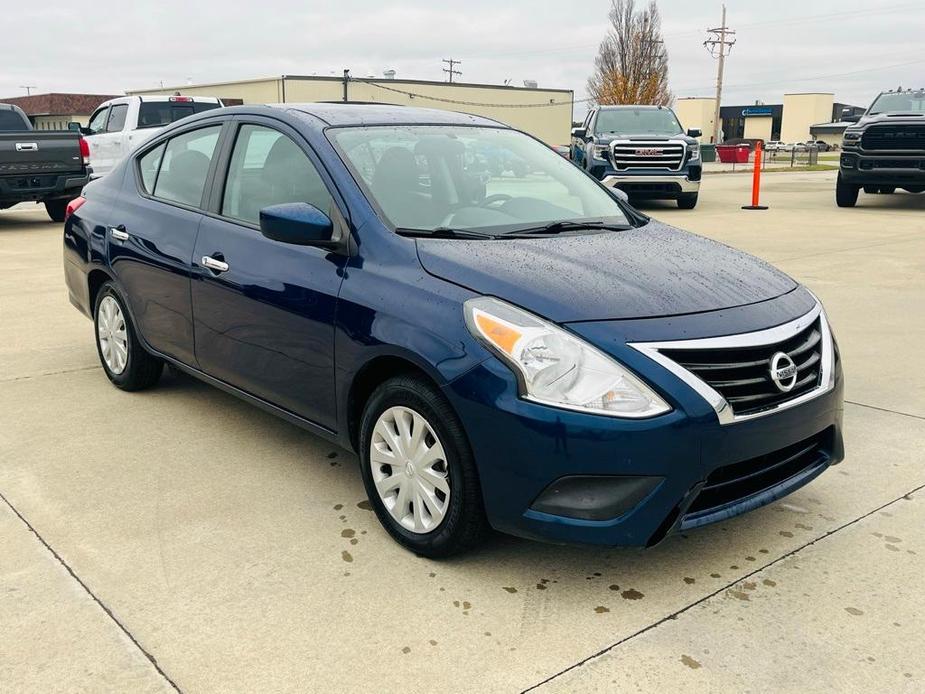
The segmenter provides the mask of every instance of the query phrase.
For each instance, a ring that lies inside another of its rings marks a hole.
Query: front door
[[[124,196],[125,204],[119,206],[120,215],[106,231],[111,266],[125,292],[140,332],[152,348],[188,364],[195,365],[190,287],[191,261],[202,216],[202,199],[222,125],[213,125],[181,133],[139,156],[137,174],[134,167],[126,173],[126,187],[139,187],[140,195],[132,193]]]
[[[307,202],[330,214],[335,203],[319,171],[297,134],[269,119],[255,119],[259,122],[240,123],[228,161],[226,180],[212,200],[216,216],[203,218],[196,244],[193,265],[192,299],[197,360],[203,371],[242,390],[332,430],[336,427],[333,342],[335,309],[345,258],[323,249],[282,243],[265,238],[259,230],[259,211],[268,206],[289,202]]]

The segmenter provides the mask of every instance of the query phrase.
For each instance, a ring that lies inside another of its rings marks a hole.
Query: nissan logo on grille
[[[785,352],[777,352],[772,356],[770,364],[770,375],[772,380],[779,390],[783,392],[788,392],[793,389],[797,381],[797,367],[791,358]]]
[[[656,156],[664,154],[664,149],[655,148],[639,148],[635,150],[635,155],[640,156]]]

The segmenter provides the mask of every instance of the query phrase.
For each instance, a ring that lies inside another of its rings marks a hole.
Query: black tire
[[[139,391],[154,386],[160,378],[163,370],[163,362],[146,351],[138,339],[135,327],[126,308],[125,303],[112,282],[107,282],[99,289],[94,306],[94,335],[100,362],[109,380],[117,387],[126,391]],[[119,373],[114,372],[106,362],[101,344],[100,333],[100,306],[107,297],[114,299],[121,311],[127,343],[127,354],[124,367]]]
[[[697,192],[692,194],[682,194],[677,200],[677,204],[680,209],[694,209],[697,204],[699,195]]]
[[[894,194],[896,190],[896,186],[882,186],[878,189],[880,194]]]
[[[863,186],[863,190],[865,194],[878,194],[882,190],[876,186]]]
[[[392,378],[380,385],[369,398],[362,415],[359,442],[361,471],[368,498],[381,524],[399,544],[420,555],[432,558],[446,557],[469,550],[480,542],[488,529],[477,470],[467,437],[457,416],[440,392],[423,378],[406,375]],[[392,517],[377,491],[370,466],[370,451],[375,425],[384,411],[397,406],[409,408],[423,417],[434,431],[443,446],[447,465],[447,478],[450,490],[448,506],[442,521],[429,533],[417,533],[407,529]]]
[[[836,185],[836,202],[838,207],[853,207],[856,205],[860,188],[856,185],[849,184],[843,181],[841,174],[839,172]]]
[[[44,205],[49,218],[54,222],[59,223],[63,223],[65,219],[66,210],[69,200],[63,199],[45,201]]]

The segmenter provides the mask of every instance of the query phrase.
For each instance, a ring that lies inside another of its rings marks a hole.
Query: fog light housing
[[[530,509],[534,511],[573,519],[597,521],[610,520],[625,514],[636,507],[657,488],[664,478],[649,476],[621,476],[578,475],[561,477],[548,485],[532,504]]]

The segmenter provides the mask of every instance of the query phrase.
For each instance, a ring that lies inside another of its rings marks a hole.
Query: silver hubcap
[[[431,532],[440,525],[449,506],[451,492],[448,477],[448,467],[443,446],[432,428],[420,414],[406,407],[395,406],[382,413],[374,426],[370,448],[370,462],[372,477],[380,498],[392,517],[409,531],[421,534]]]
[[[126,365],[128,353],[128,345],[125,320],[121,309],[117,301],[111,296],[107,296],[102,299],[98,310],[97,325],[99,346],[104,361],[110,372],[117,375],[122,373]]]

